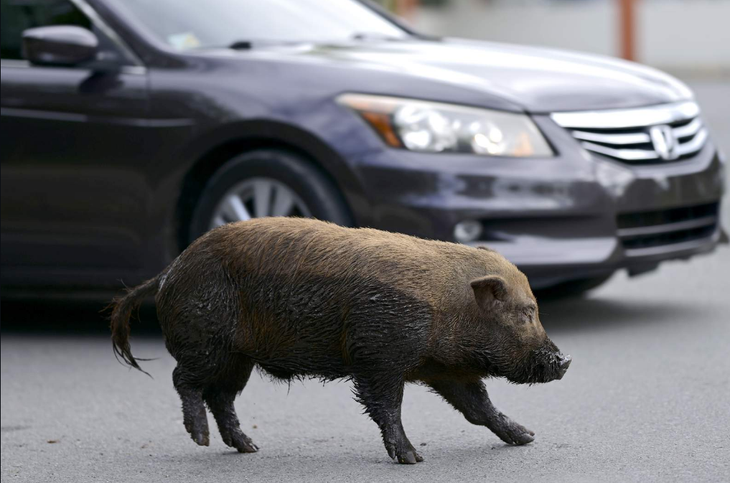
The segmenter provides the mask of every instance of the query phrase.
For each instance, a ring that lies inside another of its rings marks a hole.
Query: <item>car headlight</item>
[[[517,157],[553,156],[553,151],[532,120],[526,115],[522,114],[427,101],[362,94],[342,94],[337,99],[338,103],[352,108],[377,131],[389,146],[424,152],[444,152],[469,153],[488,156]]]

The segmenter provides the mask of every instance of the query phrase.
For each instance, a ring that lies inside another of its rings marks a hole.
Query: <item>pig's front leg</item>
[[[401,407],[404,387],[404,383],[402,379],[373,376],[357,376],[353,378],[357,400],[364,406],[366,411],[379,427],[381,431],[385,447],[390,457],[402,464],[413,464],[423,461],[422,457],[418,454],[406,436],[401,420]]]
[[[535,433],[513,421],[494,407],[489,398],[485,385],[481,381],[468,383],[447,381],[430,382],[429,384],[432,388],[456,409],[463,413],[466,419],[473,424],[485,426],[497,435],[503,442],[514,445],[523,445],[533,441]]]

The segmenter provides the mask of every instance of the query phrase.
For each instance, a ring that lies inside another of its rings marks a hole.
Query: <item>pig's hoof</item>
[[[518,445],[524,445],[530,443],[534,441],[534,433],[530,432],[526,432],[513,436],[513,443],[511,444]]]
[[[415,464],[424,460],[422,456],[420,456],[417,452],[413,451],[407,451],[403,453],[398,455],[397,454],[397,459],[398,463],[403,464]]]
[[[208,434],[198,433],[193,432],[192,434],[191,432],[191,437],[195,443],[201,446],[209,446],[210,443]]]
[[[521,426],[517,425],[516,427],[511,428],[503,433],[498,435],[505,443],[513,445],[524,445],[533,442],[535,433]]]
[[[237,443],[234,446],[238,452],[243,453],[253,453],[257,452],[259,448],[253,442],[249,440],[250,441]]]
[[[254,453],[258,451],[258,445],[254,444],[252,440],[243,433],[239,433],[233,435],[230,441],[231,442],[225,441],[229,446],[236,448],[238,452],[243,453]]]

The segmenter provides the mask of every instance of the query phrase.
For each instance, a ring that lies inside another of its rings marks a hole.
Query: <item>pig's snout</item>
[[[572,361],[571,355],[558,354],[558,379],[562,379],[569,367]]]

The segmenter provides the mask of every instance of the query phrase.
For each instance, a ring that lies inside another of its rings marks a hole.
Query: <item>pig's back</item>
[[[264,218],[227,225],[210,233],[208,244],[233,271],[245,270],[268,276],[274,275],[295,281],[302,276],[331,277],[340,279],[377,280],[382,283],[395,285],[414,294],[437,291],[443,283],[450,283],[479,263],[477,250],[456,244],[420,239],[414,237],[377,230],[344,228],[333,224],[310,219],[292,218]]]

